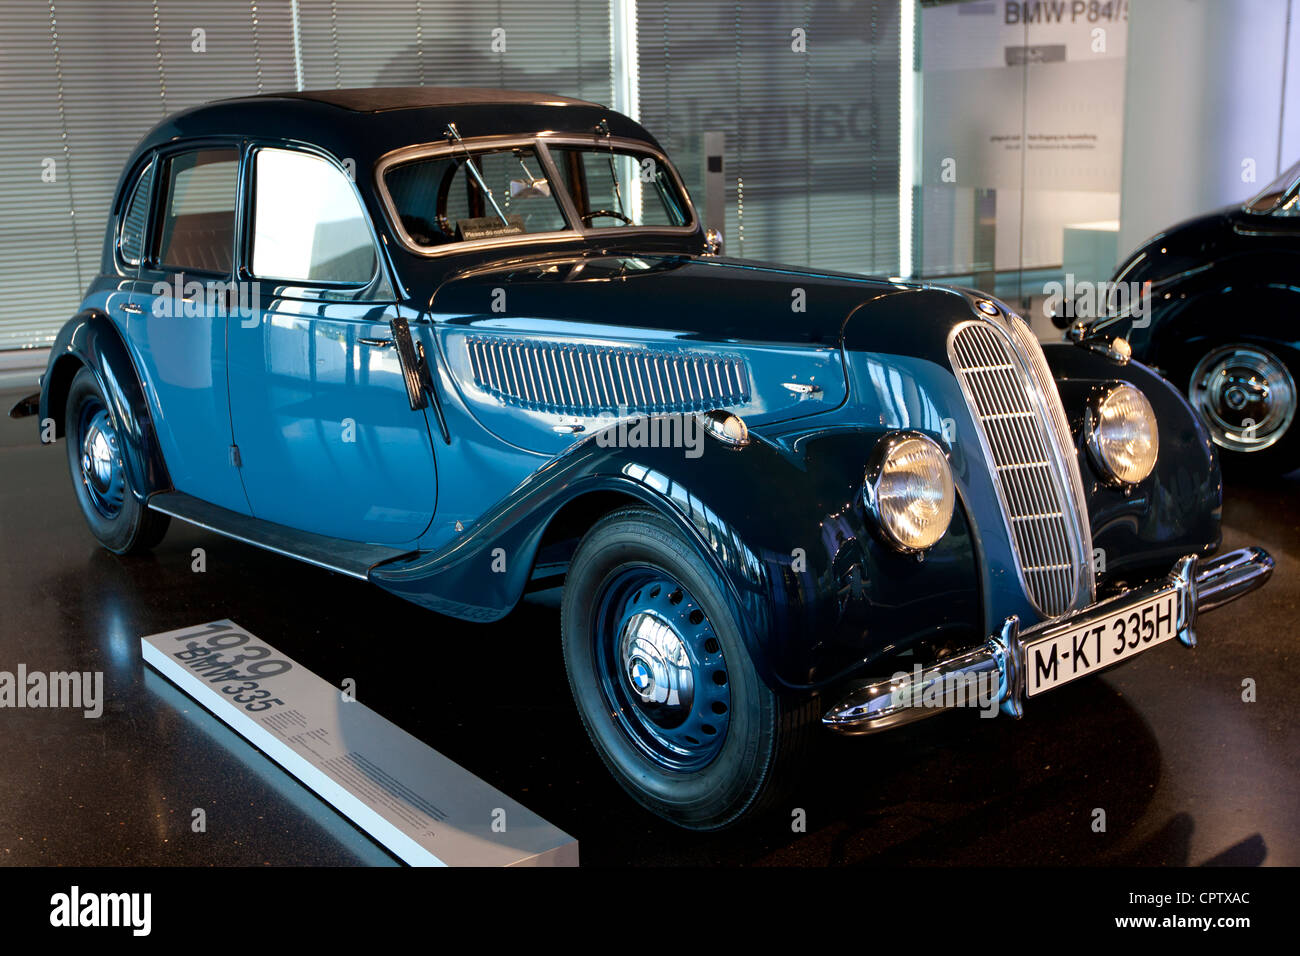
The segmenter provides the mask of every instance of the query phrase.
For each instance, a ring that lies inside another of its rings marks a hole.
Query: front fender
[[[770,441],[759,436],[747,447],[735,450],[708,437],[698,458],[688,458],[681,448],[603,448],[594,434],[536,473],[449,547],[373,568],[370,580],[400,596],[440,612],[467,619],[492,620],[505,616],[521,596],[547,525],[564,506],[586,495],[614,492],[654,508],[674,522],[721,581],[759,673],[771,687],[799,692],[817,689],[870,662],[898,653],[920,638],[951,634],[968,642],[981,632],[980,582],[970,527],[963,509],[959,509],[948,535],[920,561],[888,550],[873,537],[860,504],[863,464],[884,429],[835,428],[807,432],[796,440]]]
[[[1043,347],[1058,387],[1075,442],[1090,517],[1099,584],[1135,573],[1166,570],[1174,560],[1190,552],[1206,556],[1216,549],[1221,539],[1222,486],[1217,453],[1203,424],[1175,387],[1138,361],[1118,365],[1092,351],[1070,344],[1051,344]],[[1128,492],[1107,483],[1087,452],[1084,417],[1087,404],[1097,392],[1118,382],[1126,382],[1140,389],[1151,403],[1158,422],[1160,447],[1155,469],[1147,479]]]
[[[123,457],[132,493],[143,502],[154,492],[172,488],[171,481],[155,435],[151,415],[139,374],[118,329],[105,313],[96,309],[87,309],[74,316],[62,327],[51,349],[39,399],[39,421],[53,420],[58,437],[65,437],[65,402],[72,380],[82,366],[91,369],[116,421],[119,437],[124,442]]]

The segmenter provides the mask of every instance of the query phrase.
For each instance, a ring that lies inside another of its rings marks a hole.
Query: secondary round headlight
[[[1094,463],[1107,480],[1130,484],[1139,483],[1150,474],[1157,460],[1159,443],[1157,422],[1150,403],[1142,392],[1129,384],[1114,386],[1089,407],[1087,415],[1088,446]]]
[[[950,523],[955,503],[955,490],[948,459],[944,452],[932,439],[915,432],[898,432],[884,438],[877,445],[867,468],[864,497],[884,536],[898,550],[910,553],[928,549],[944,536]]]

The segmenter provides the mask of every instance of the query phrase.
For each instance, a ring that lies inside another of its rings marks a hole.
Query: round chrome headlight
[[[917,432],[898,432],[885,437],[878,444],[868,465],[864,490],[865,501],[886,540],[899,551],[910,553],[926,550],[941,539],[949,527],[955,504],[955,489],[947,456],[935,441]]]
[[[1134,485],[1143,480],[1151,473],[1157,460],[1159,443],[1157,422],[1152,407],[1144,394],[1132,385],[1122,384],[1112,388],[1088,407],[1087,416],[1088,448],[1094,464],[1107,480]]]

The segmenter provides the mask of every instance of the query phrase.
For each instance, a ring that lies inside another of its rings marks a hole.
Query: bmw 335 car
[[[437,613],[475,622],[502,619],[531,590],[563,586],[558,638],[537,634],[536,654],[562,654],[576,705],[596,751],[620,784],[646,808],[689,829],[727,826],[778,800],[810,733],[872,734],[968,703],[1018,718],[1041,695],[1165,643],[1193,646],[1196,617],[1263,584],[1273,563],[1259,547],[1220,555],[1220,473],[1211,437],[1178,391],[1118,349],[1039,344],[1024,320],[997,299],[966,290],[726,258],[655,138],[635,121],[598,105],[539,93],[419,88],[266,95],[214,103],[164,119],[130,154],[113,199],[100,272],[53,346],[40,391],[15,407],[64,439],[76,497],[95,538],[119,555],[157,546],[174,518],[370,583]],[[473,679],[518,685],[507,659]]]

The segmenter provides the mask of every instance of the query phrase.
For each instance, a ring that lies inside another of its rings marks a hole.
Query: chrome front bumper
[[[1194,554],[1180,558],[1168,575],[1131,588],[1080,611],[1021,632],[1017,616],[1007,617],[1000,632],[982,645],[954,653],[915,673],[866,684],[852,691],[823,716],[823,725],[836,732],[849,735],[875,733],[927,717],[950,708],[932,703],[949,699],[950,695],[926,691],[949,687],[960,681],[996,683],[996,700],[1001,711],[1017,718],[1023,713],[1025,645],[1078,627],[1095,619],[1102,619],[1130,604],[1171,592],[1176,596],[1178,640],[1189,648],[1196,645],[1194,625],[1198,613],[1216,608],[1262,586],[1271,575],[1275,561],[1263,548],[1253,547],[1230,552],[1202,563]]]

